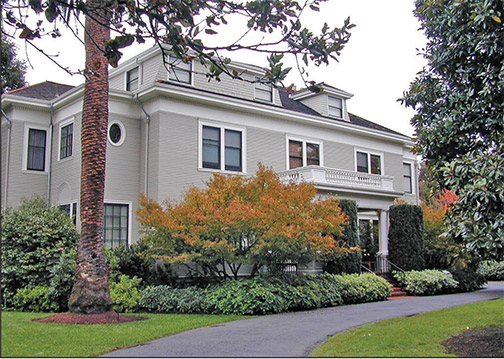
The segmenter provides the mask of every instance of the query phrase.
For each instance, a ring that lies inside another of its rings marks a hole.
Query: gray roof
[[[68,85],[48,81],[45,82],[21,88],[7,92],[5,93],[7,94],[49,101],[55,99],[66,92],[75,87]]]

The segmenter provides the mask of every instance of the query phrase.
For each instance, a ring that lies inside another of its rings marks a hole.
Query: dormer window
[[[186,63],[176,57],[170,56],[169,59],[170,66],[169,69],[169,80],[182,83],[191,84],[191,78],[192,66],[191,62]]]
[[[131,70],[126,73],[126,90],[129,91],[133,91],[138,89],[139,85],[139,71],[138,67],[135,67],[135,68]]]
[[[269,102],[273,102],[273,89],[271,84],[264,83],[260,82],[260,79],[256,78],[257,83],[256,81],[255,88],[255,99],[261,101]]]
[[[340,118],[343,118],[343,100],[340,98],[335,97],[331,96],[328,96],[328,113],[331,117],[332,116]]]

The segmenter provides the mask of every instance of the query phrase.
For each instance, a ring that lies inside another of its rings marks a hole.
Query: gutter
[[[49,141],[48,170],[47,188],[46,195],[47,201],[49,205],[50,203],[51,188],[52,174],[52,160],[53,138],[53,119],[54,113],[53,109],[55,105],[51,104],[50,109],[50,116],[49,137]]]
[[[7,202],[8,194],[9,173],[10,151],[11,138],[12,128],[12,121],[5,113],[2,108],[1,113],[8,123],[7,127],[9,132],[8,133],[6,151],[6,156],[5,185],[5,189],[4,198],[3,196],[4,202],[3,209],[5,210],[7,208],[8,200]]]
[[[149,155],[150,127],[150,123],[151,119],[150,116],[145,109],[137,93],[135,98],[139,105],[139,106],[145,115],[146,130],[145,147],[145,156],[144,161],[145,165],[144,172],[144,194],[147,198],[148,196],[148,181],[149,159]]]

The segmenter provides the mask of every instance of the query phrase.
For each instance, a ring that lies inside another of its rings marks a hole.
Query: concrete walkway
[[[330,336],[370,322],[396,317],[403,317],[471,303],[504,297],[504,282],[490,282],[486,288],[475,292],[426,297],[413,297],[387,301],[343,306],[300,312],[264,316],[250,319],[214,325],[183,332],[128,348],[108,353],[104,357],[306,357],[313,348]]]

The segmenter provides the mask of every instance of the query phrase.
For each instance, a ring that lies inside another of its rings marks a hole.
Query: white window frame
[[[328,115],[335,118],[342,119],[344,118],[345,110],[345,99],[342,98],[337,96],[328,95],[327,100],[327,110]],[[339,99],[341,102],[341,116],[338,116],[334,114],[331,114],[330,108],[335,108],[335,107],[330,105],[329,103],[331,98],[335,99]]]
[[[256,81],[258,81],[260,82],[256,82],[254,88],[254,99],[259,102],[266,103],[270,103],[274,104],[274,90],[273,85],[266,83],[261,83],[259,78],[257,76]],[[259,87],[260,85],[265,86],[269,86],[271,90],[271,99],[270,101],[262,99],[257,97],[257,90],[266,92],[265,91],[267,90],[258,89],[258,85]]]
[[[411,178],[411,192],[407,192],[405,191],[403,192],[407,195],[415,195],[416,193],[416,187],[415,162],[413,161],[403,160],[403,166],[404,164],[408,164],[410,165],[411,173],[410,172]],[[404,179],[404,172],[402,176]]]
[[[59,125],[58,134],[58,154],[57,158],[58,162],[63,162],[72,159],[75,152],[75,117],[62,121]],[[72,147],[72,155],[64,158],[61,158],[61,132],[63,127],[65,127],[73,123]]]
[[[323,141],[303,137],[299,137],[288,135],[286,137],[286,166],[287,170],[291,170],[290,165],[290,160],[289,141],[293,141],[302,142],[302,151],[303,163],[302,167],[307,167],[307,156],[306,147],[307,143],[315,144],[319,145],[319,166],[322,167],[324,166],[324,160]],[[296,167],[299,168],[301,167]]]
[[[132,201],[114,200],[105,199],[104,202],[104,206],[105,204],[116,205],[128,205],[128,235],[127,242],[128,248],[132,243],[131,244],[132,238],[132,205]],[[105,230],[105,221],[103,224],[103,230]],[[103,232],[102,239],[104,243],[104,234]],[[104,210],[104,217],[105,215],[105,208]]]
[[[62,202],[58,204],[58,206],[69,205],[70,205],[70,219],[72,219],[72,216],[75,215],[76,221],[75,225],[77,226],[77,223],[78,225],[80,219],[78,215],[79,211],[79,203],[76,201],[69,201],[65,202]],[[77,205],[76,206],[76,211],[77,212],[73,213],[73,204]]]
[[[171,79],[170,76],[172,68],[171,68],[170,64],[174,63],[173,64],[174,67],[177,67],[177,63],[182,62],[183,64],[183,61],[175,56],[169,55],[168,60],[168,64],[167,69],[168,71],[167,78],[169,82],[180,84],[194,86],[194,61],[190,61],[190,81],[189,83],[176,80],[177,79]]]
[[[238,126],[205,120],[199,120],[198,133],[198,170],[203,171],[224,173],[227,174],[236,174],[243,175],[247,174],[246,157],[247,148],[246,147],[246,128]],[[220,159],[221,157],[220,169],[204,168],[203,165],[203,126],[218,128],[220,129]],[[241,132],[242,166],[242,171],[235,171],[225,170],[225,130],[229,130]]]
[[[384,158],[384,154],[385,153],[372,150],[360,148],[355,148],[354,151],[354,164],[355,172],[358,172],[357,155],[358,152],[366,153],[367,155],[368,174],[377,175],[371,173],[371,155],[381,156],[380,157],[380,164],[381,174],[379,175],[385,175]],[[363,172],[359,172],[360,173],[365,173]]]
[[[49,161],[51,161],[50,156],[50,136],[49,132],[50,132],[49,128],[45,126],[33,124],[29,124],[25,123],[24,128],[23,148],[22,171],[35,174],[35,173],[40,174],[47,174],[49,165]],[[29,134],[30,129],[38,130],[42,130],[46,131],[46,139],[44,169],[43,171],[33,170],[29,170],[27,167],[28,163],[28,156]]]
[[[124,72],[124,89],[127,91],[132,91],[130,92],[137,91],[140,89],[141,79],[141,69],[140,65],[135,65],[128,69]],[[135,68],[138,69],[138,84],[137,89],[133,90],[128,90],[128,73],[135,69]]]
[[[117,120],[111,120],[108,125],[107,133],[107,137],[109,142],[112,146],[118,147],[122,145],[124,142],[126,138],[126,132],[124,124],[121,121]],[[110,138],[110,128],[115,124],[116,124],[120,127],[121,131],[121,138],[119,142],[118,143],[114,143]]]

